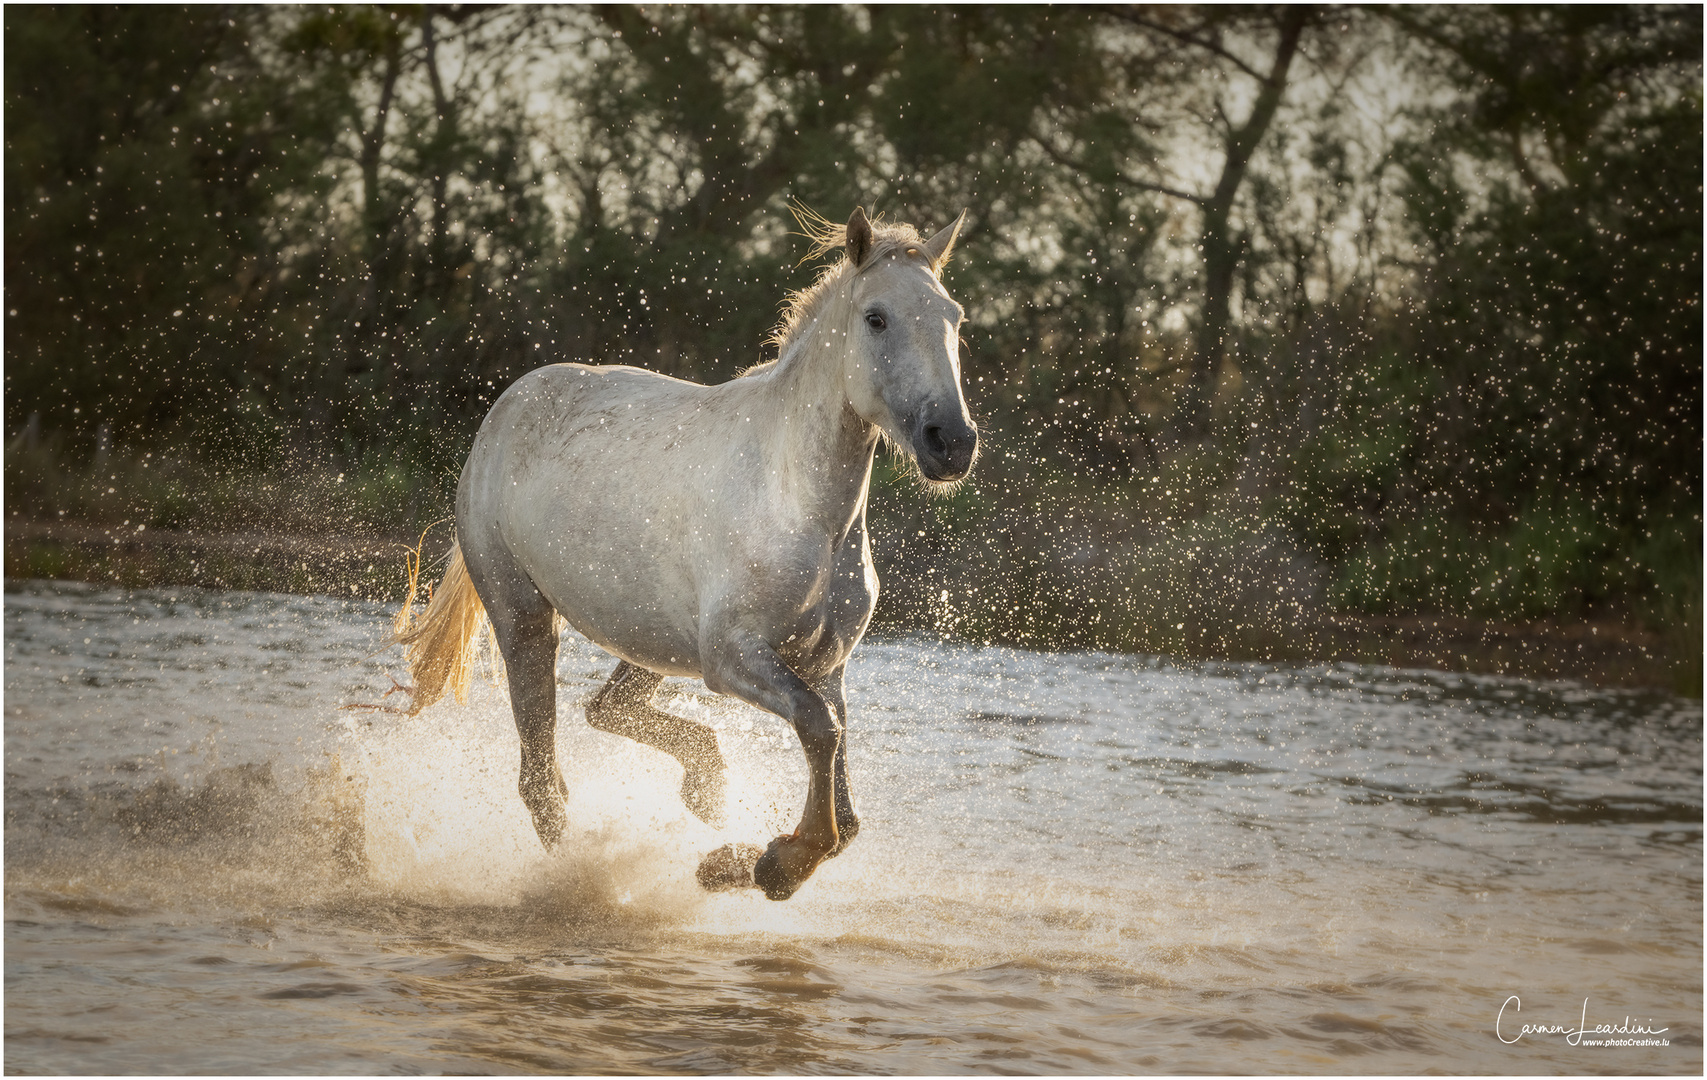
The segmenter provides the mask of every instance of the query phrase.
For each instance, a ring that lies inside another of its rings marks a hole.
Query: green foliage
[[[273,163],[269,132],[254,101],[266,91],[247,78],[241,31],[214,9],[181,10],[99,7],[35,8],[6,11],[6,299],[9,402],[25,402],[55,427],[92,429],[96,413],[121,426],[157,424],[180,415],[185,395],[203,385],[202,351],[210,312],[229,289],[234,264],[267,205],[258,173]]]
[[[1345,377],[1330,415],[1289,454],[1290,485],[1273,500],[1271,513],[1319,557],[1337,562],[1379,536],[1381,525],[1402,495],[1414,464],[1412,452],[1416,418],[1427,415],[1439,381],[1434,373],[1390,351],[1375,354]]]
[[[1625,592],[1631,584],[1614,558],[1616,536],[1579,496],[1552,494],[1531,499],[1509,528],[1493,536],[1476,536],[1462,523],[1431,514],[1418,517],[1379,544],[1368,546],[1348,561],[1328,591],[1330,603],[1338,609],[1389,615],[1425,611],[1510,620],[1577,617],[1586,613],[1594,603]]]
[[[1700,9],[1509,9],[1429,29],[1476,81],[1467,116],[1443,117],[1436,141],[1399,148],[1418,244],[1437,253],[1418,314],[1421,358],[1444,373],[1454,424],[1436,429],[1421,469],[1432,487],[1457,490],[1465,516],[1473,505],[1503,513],[1511,494],[1556,485],[1578,493],[1625,529],[1678,490],[1696,500],[1701,494],[1698,462],[1679,469],[1682,459],[1700,456],[1701,85],[1652,81],[1667,65],[1700,53]],[[1484,206],[1470,206],[1444,149],[1483,163],[1482,178],[1494,181]],[[1475,468],[1456,466],[1472,447]]]

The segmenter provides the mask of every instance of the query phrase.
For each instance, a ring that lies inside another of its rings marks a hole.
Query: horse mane
[[[781,319],[763,343],[777,347],[777,358],[742,370],[741,377],[769,369],[783,357],[802,329],[813,321],[840,284],[855,272],[845,253],[847,224],[833,222],[804,207],[796,206],[793,211],[805,237],[812,243],[801,264],[841,248],[842,256],[824,267],[811,285],[788,294],[783,303]],[[872,265],[880,257],[908,249],[907,255],[917,254],[929,261],[923,250],[924,239],[911,224],[885,223],[879,218],[872,223],[872,247],[864,265]]]

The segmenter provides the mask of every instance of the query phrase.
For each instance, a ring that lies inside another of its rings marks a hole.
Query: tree
[[[1430,360],[1451,377],[1468,425],[1447,437],[1477,450],[1469,489],[1489,492],[1476,502],[1499,513],[1503,494],[1560,486],[1587,496],[1609,519],[1630,522],[1668,502],[1700,502],[1701,14],[1693,7],[1395,10],[1390,17],[1430,48],[1465,92],[1461,102],[1433,114],[1435,136],[1400,148],[1418,247],[1432,255],[1423,280]],[[1469,167],[1487,188],[1485,200],[1465,189],[1462,170]]]
[[[103,423],[126,439],[173,421],[199,398],[217,361],[200,348],[209,325],[242,301],[245,267],[265,254],[258,227],[275,189],[300,174],[251,47],[252,26],[217,8],[154,10],[98,7],[20,8],[6,11],[6,265],[8,422],[18,410],[40,411],[54,427],[90,432]]]
[[[1108,9],[1112,16],[1136,30],[1141,40],[1128,62],[1136,83],[1159,71],[1171,89],[1178,87],[1178,75],[1207,63],[1216,71],[1206,113],[1197,121],[1215,134],[1222,155],[1217,178],[1208,190],[1191,190],[1167,175],[1168,166],[1155,139],[1132,139],[1132,158],[1115,165],[1124,184],[1190,203],[1198,209],[1201,271],[1197,322],[1187,375],[1174,404],[1174,427],[1187,438],[1203,435],[1207,410],[1228,350],[1234,284],[1246,240],[1233,215],[1258,147],[1266,136],[1285,95],[1294,62],[1316,17],[1310,5],[1288,5],[1255,9],[1150,7],[1126,4]],[[1254,84],[1251,99],[1240,120],[1222,85],[1237,78]]]

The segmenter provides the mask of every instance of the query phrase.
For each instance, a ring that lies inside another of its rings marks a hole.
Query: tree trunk
[[[1256,148],[1272,122],[1286,87],[1289,70],[1312,12],[1306,4],[1281,9],[1275,56],[1246,123],[1228,131],[1224,166],[1214,192],[1202,202],[1201,246],[1204,268],[1200,318],[1187,383],[1177,400],[1175,427],[1183,437],[1193,438],[1203,436],[1209,408],[1226,354],[1232,287],[1242,253],[1243,238],[1233,235],[1230,214]]]
[[[424,60],[435,105],[435,130],[433,155],[430,164],[432,209],[425,288],[435,302],[443,303],[441,293],[445,280],[445,249],[448,217],[447,184],[451,152],[456,136],[457,123],[453,103],[447,99],[438,66],[433,5],[424,5],[421,18]]]
[[[384,202],[380,188],[379,170],[389,113],[392,103],[401,63],[399,42],[394,37],[388,44],[378,103],[372,125],[363,132],[360,163],[363,182],[363,227],[367,276],[362,285],[357,311],[360,325],[350,327],[345,375],[364,373],[375,359],[369,355],[369,342],[381,340],[376,336],[381,315],[381,301],[389,292],[384,280],[388,275],[391,215]]]

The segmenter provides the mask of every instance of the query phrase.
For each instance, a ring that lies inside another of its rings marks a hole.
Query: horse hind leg
[[[514,719],[520,740],[519,792],[544,847],[551,849],[559,842],[567,826],[567,790],[556,755],[556,691],[555,672],[559,634],[551,604],[506,558],[465,550],[469,572],[484,605],[504,661]]]
[[[541,628],[530,628],[527,639],[504,651],[513,711],[521,742],[521,763],[518,788],[543,845],[549,849],[558,843],[567,824],[566,804],[568,793],[557,759],[555,743],[556,711],[555,695],[556,629],[547,613]]]
[[[657,748],[677,759],[685,769],[680,795],[690,811],[713,828],[721,828],[724,822],[726,766],[713,728],[660,710],[650,703],[664,676],[623,660],[586,708],[587,721],[594,727]]]

